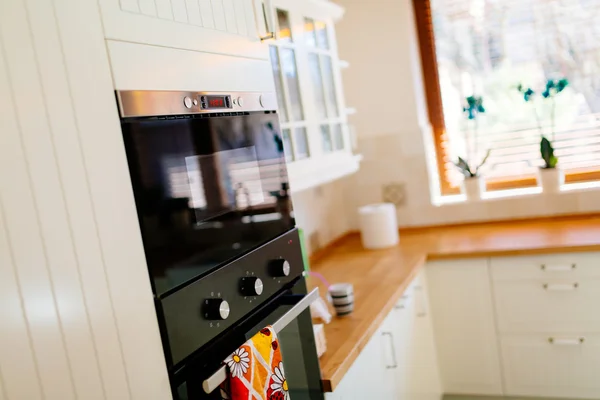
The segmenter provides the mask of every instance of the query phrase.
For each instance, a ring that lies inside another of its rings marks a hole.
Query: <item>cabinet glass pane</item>
[[[298,80],[296,60],[294,50],[285,48],[280,48],[281,63],[284,74],[284,82],[287,90],[291,108],[291,119],[297,121],[302,120],[304,116],[301,102],[301,98]]]
[[[333,150],[332,143],[331,135],[329,125],[321,125],[321,138],[323,151],[327,153],[331,152]]]
[[[327,25],[323,22],[317,21],[315,25],[316,25],[316,30],[317,44],[319,48],[324,49],[329,49],[329,42],[328,38]]]
[[[296,144],[296,159],[298,160],[310,157],[309,147],[308,142],[307,133],[305,128],[296,128],[294,132]]]
[[[285,158],[286,162],[290,162],[293,161],[293,150],[292,145],[291,134],[289,129],[284,129],[282,132],[283,145],[284,149]]]
[[[327,93],[327,97],[328,111],[329,117],[337,117],[339,114],[338,104],[337,99],[334,80],[331,57],[323,55],[321,57],[322,63],[323,69],[322,67],[324,82],[325,80],[325,88]]]
[[[304,27],[304,32],[305,42],[307,46],[314,47],[316,46],[316,39],[315,24],[313,20],[309,18],[305,18]]]
[[[270,55],[275,84],[278,103],[279,109],[279,113],[281,121],[285,122],[288,120],[288,116],[286,104],[285,104],[281,71],[280,67],[278,51],[275,46],[270,46]]]
[[[333,136],[334,146],[335,150],[342,150],[344,147],[344,142],[342,128],[341,124],[337,124],[333,126]]]
[[[278,38],[280,42],[285,43],[292,43],[293,41],[290,25],[289,19],[288,12],[283,10],[277,9],[276,11],[277,15],[278,27]]]
[[[319,58],[317,54],[311,53],[309,56],[309,65],[311,72],[312,81],[315,98],[315,105],[317,109],[317,114],[320,119],[327,119],[327,113],[325,95],[323,85],[323,81],[320,67],[319,62]]]

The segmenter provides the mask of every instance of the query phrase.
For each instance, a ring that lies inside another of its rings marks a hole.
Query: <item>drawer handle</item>
[[[549,343],[555,345],[571,346],[580,345],[584,343],[585,342],[585,338],[584,337],[574,338],[559,338],[549,337],[548,340]]]
[[[386,365],[386,369],[395,369],[399,366],[397,361],[395,348],[393,334],[392,332],[382,332],[383,337],[384,336],[388,336],[389,338],[392,356],[393,365]]]
[[[579,285],[578,283],[566,284],[550,284],[546,283],[542,285],[544,289],[550,291],[571,291],[576,289],[580,286]]]
[[[555,272],[566,272],[571,271],[576,269],[576,264],[574,263],[570,265],[552,265],[548,266],[544,264],[541,265],[541,269],[544,271]]]
[[[401,296],[400,300],[394,307],[395,310],[400,310],[405,309],[407,304],[409,300],[409,295],[405,294]]]

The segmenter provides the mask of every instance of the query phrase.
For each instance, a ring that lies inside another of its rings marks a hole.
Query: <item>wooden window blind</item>
[[[462,178],[452,163],[459,155],[476,164],[490,148],[491,152],[484,174],[488,191],[536,185],[536,171],[542,163],[539,154],[539,141],[542,133],[553,141],[560,167],[565,171],[567,183],[600,179],[600,24],[600,2],[595,0],[413,0],[430,121],[432,125],[442,194],[458,193]],[[483,96],[486,112],[478,119],[476,135],[475,124],[463,115],[464,98],[470,95]],[[548,79],[564,78],[570,80],[567,89],[555,97],[555,103],[540,96]],[[519,84],[532,88],[538,95],[534,102],[525,102],[517,88]]]

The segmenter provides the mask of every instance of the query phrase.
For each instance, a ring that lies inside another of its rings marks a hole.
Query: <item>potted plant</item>
[[[480,169],[486,162],[492,150],[488,150],[480,163],[474,168],[467,160],[460,157],[454,164],[464,176],[462,187],[462,192],[465,194],[468,201],[481,200],[481,195],[485,190],[485,182],[480,175]],[[471,162],[473,162],[473,158],[477,157],[477,146],[478,118],[480,114],[485,113],[485,109],[483,106],[483,100],[481,96],[470,96],[465,98],[466,104],[462,109],[468,120],[472,122],[472,127],[471,131],[473,143],[473,149],[470,149],[469,139],[467,136],[467,152]]]
[[[535,98],[535,92],[531,87],[525,88],[520,83],[517,88],[523,95],[524,102],[531,102],[533,105],[533,109],[541,139],[540,140],[540,152],[544,165],[540,167],[537,180],[541,186],[544,193],[555,193],[560,191],[560,188],[564,182],[564,173],[558,166],[558,158],[554,153],[554,149],[551,142],[555,140],[555,124],[556,96],[562,92],[568,85],[568,80],[564,78],[556,80],[549,79],[546,83],[545,88],[541,93],[541,98],[545,101],[551,101],[550,117],[551,137],[552,141],[545,136],[535,104],[533,102]]]

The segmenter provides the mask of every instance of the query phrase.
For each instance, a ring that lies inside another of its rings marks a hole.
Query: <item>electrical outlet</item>
[[[382,186],[382,197],[384,202],[394,204],[397,208],[405,205],[406,199],[406,192],[404,183],[392,183]]]

